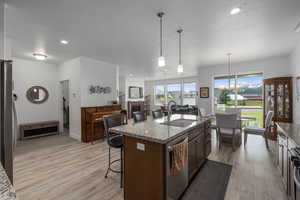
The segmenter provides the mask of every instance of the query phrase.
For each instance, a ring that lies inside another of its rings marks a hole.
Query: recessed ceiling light
[[[61,44],[66,44],[70,43],[66,40],[61,40],[61,42],[60,40]]]
[[[47,55],[40,53],[33,53],[33,57],[34,56],[36,60],[40,60],[41,61],[46,60],[47,56]]]
[[[231,15],[235,15],[240,13],[241,11],[242,10],[238,7],[234,7],[236,8],[233,8],[230,12]]]
[[[134,76],[132,75],[134,74],[129,74],[130,77]]]

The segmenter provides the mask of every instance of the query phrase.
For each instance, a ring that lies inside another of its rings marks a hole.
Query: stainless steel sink
[[[165,125],[179,127],[185,127],[190,125],[197,120],[185,119],[175,119],[177,120],[167,121],[159,124]]]

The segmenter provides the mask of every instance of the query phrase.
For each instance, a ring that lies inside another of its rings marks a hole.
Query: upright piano
[[[121,105],[106,105],[108,106],[87,107],[82,107],[81,110],[81,127],[82,141],[85,142],[92,142],[99,139],[103,139],[105,137],[105,133],[103,121],[103,116],[108,115],[115,113],[124,113],[127,117],[127,113],[126,110],[122,110]]]

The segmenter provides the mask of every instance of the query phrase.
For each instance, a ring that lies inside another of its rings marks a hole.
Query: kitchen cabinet
[[[293,98],[293,94],[292,77],[280,77],[276,78],[264,79],[264,115],[265,117],[268,111],[274,111],[274,115],[273,120],[276,122],[287,122],[292,123],[293,119],[293,104],[292,102]]]
[[[287,136],[286,138],[283,134],[279,134],[278,141],[278,166],[284,185],[284,186],[287,191],[288,187],[288,151],[288,145]]]
[[[196,165],[197,161],[196,160],[196,140],[197,138],[192,139],[194,140],[189,141],[188,146],[188,169],[189,179],[191,179],[197,168]]]
[[[156,200],[179,199],[188,186],[189,182],[194,175],[201,169],[201,165],[205,163],[207,153],[206,148],[207,141],[211,141],[206,137],[211,136],[207,130],[207,124],[210,123],[210,119],[205,120],[201,120],[195,117],[198,120],[188,127],[180,127],[172,128],[168,125],[162,125],[160,120],[147,119],[146,121],[134,124],[129,123],[121,128],[117,127],[109,129],[113,132],[123,135],[124,147],[124,199],[127,200]],[[188,137],[188,158],[180,170],[174,174],[172,172],[172,153],[174,146],[185,140]],[[177,115],[173,115],[171,121],[179,118],[181,121],[185,117],[189,120],[194,116]],[[144,131],[147,126],[147,133]]]

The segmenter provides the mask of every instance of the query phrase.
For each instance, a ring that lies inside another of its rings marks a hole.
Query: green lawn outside
[[[261,101],[256,101],[242,100],[238,100],[238,106],[261,106],[261,107],[263,106],[263,102]],[[230,106],[234,106],[235,104],[235,102],[234,101],[230,101],[225,105]]]
[[[261,128],[263,127],[263,110],[256,111],[255,109],[255,111],[247,110],[242,110],[242,115],[244,116],[255,117],[256,119],[256,121],[249,121],[249,125],[252,126],[257,126]]]
[[[245,104],[246,102],[246,106],[261,106],[262,107],[263,106],[262,101],[246,101]]]

